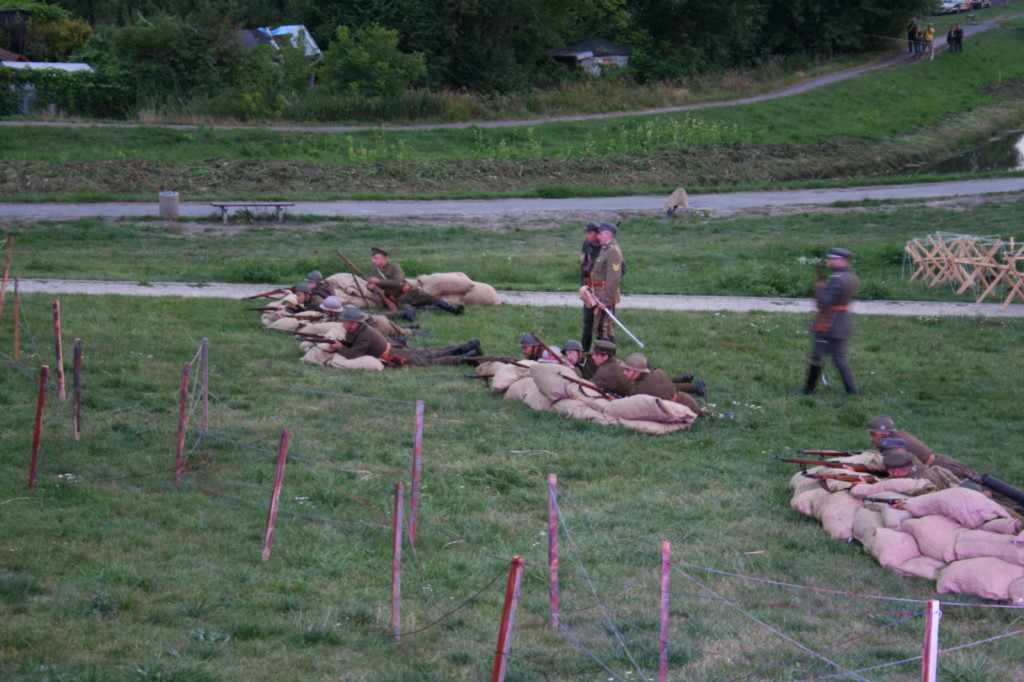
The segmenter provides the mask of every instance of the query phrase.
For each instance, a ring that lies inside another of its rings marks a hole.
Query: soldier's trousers
[[[846,339],[839,339],[816,334],[810,361],[810,366],[821,368],[823,359],[826,354],[832,357],[833,361],[841,376],[847,393],[856,393],[856,388],[851,368],[846,359]]]

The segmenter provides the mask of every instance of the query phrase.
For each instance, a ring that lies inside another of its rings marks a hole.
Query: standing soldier
[[[371,251],[371,261],[374,267],[367,280],[372,289],[392,300],[399,309],[433,306],[456,315],[464,314],[464,305],[454,305],[425,291],[421,288],[414,286],[406,280],[403,270],[399,264],[388,261],[388,252],[375,247]]]
[[[580,286],[591,288],[591,272],[596,258],[600,250],[600,244],[598,240],[599,227],[595,222],[589,222],[586,227],[585,237],[581,247],[580,264]],[[594,308],[584,305],[583,313],[582,350],[586,352],[590,350],[593,338],[594,314]]]
[[[853,333],[853,328],[850,307],[858,289],[858,279],[849,265],[853,254],[844,248],[833,248],[828,255],[827,262],[833,273],[827,283],[822,281],[816,282],[817,311],[810,330],[815,336],[807,379],[802,393],[811,394],[815,392],[818,379],[821,375],[823,355],[827,354],[831,356],[840,374],[848,395],[857,393],[852,371],[846,360],[846,343]]]
[[[592,293],[592,298],[583,292],[590,300],[585,300],[585,304],[594,310],[595,317],[596,339],[614,342],[614,324],[611,318],[598,304],[604,304],[613,314],[615,307],[620,300],[620,282],[623,271],[623,257],[616,240],[618,227],[613,223],[602,221],[598,226],[598,241],[601,246],[591,271],[591,285],[588,291]]]

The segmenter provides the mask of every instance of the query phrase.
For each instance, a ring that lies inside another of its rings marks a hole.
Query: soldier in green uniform
[[[292,288],[291,292],[267,306],[261,316],[261,322],[265,326],[277,321],[284,317],[291,316],[307,310],[314,309],[311,305],[312,295],[312,289],[308,282],[301,282]]]
[[[627,395],[632,387],[631,382],[626,378],[620,361],[615,357],[616,345],[610,341],[602,339],[595,341],[591,355],[593,361],[597,368],[594,374],[590,380],[595,386],[621,397]]]
[[[883,456],[883,463],[888,478],[900,478],[921,479],[929,481],[937,490],[960,486],[961,480],[944,468],[935,466],[931,467],[924,466],[912,453],[900,448],[895,448],[887,451]]]
[[[401,339],[386,337],[364,321],[363,313],[357,308],[351,307],[344,310],[339,318],[347,334],[344,341],[336,340],[327,344],[330,350],[346,358],[351,359],[367,355],[380,359],[386,366],[393,367],[470,364],[473,358],[483,355],[479,340],[475,338],[464,344],[451,346],[442,346],[422,348],[409,346]]]
[[[461,304],[457,306],[433,295],[407,281],[400,264],[388,261],[388,252],[375,247],[371,249],[373,269],[366,279],[370,287],[393,300],[398,309],[434,306],[444,311],[459,315],[464,314],[465,308]]]
[[[584,302],[595,310],[595,334],[597,339],[614,342],[614,324],[611,318],[597,303],[603,304],[613,313],[621,298],[620,285],[623,263],[623,257],[616,240],[618,226],[609,222],[599,222],[598,238],[601,248],[593,263],[590,273],[590,288],[593,298]]]
[[[565,344],[563,349],[565,357],[572,364],[577,375],[586,380],[591,380],[597,368],[589,353],[586,352],[581,342],[574,339],[570,339]]]
[[[623,366],[623,371],[626,378],[632,385],[627,395],[650,395],[683,404],[691,410],[699,417],[735,418],[735,413],[720,414],[701,408],[697,401],[678,388],[679,384],[662,369],[652,369],[645,355],[641,353],[634,353],[628,356]]]

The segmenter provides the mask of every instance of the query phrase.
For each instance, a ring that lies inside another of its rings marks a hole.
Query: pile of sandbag
[[[496,392],[502,393],[505,399],[520,400],[535,410],[555,412],[570,417],[605,424],[614,424],[651,434],[660,434],[688,428],[698,415],[682,404],[646,395],[639,395],[610,400],[595,391],[566,379],[562,375],[576,377],[571,369],[555,363],[545,363],[523,360],[515,363],[489,362],[477,367],[477,374],[490,376],[490,387]]]
[[[972,594],[987,599],[1024,605],[1024,523],[1014,514],[981,492],[963,487],[936,490],[928,481],[913,479],[879,479],[874,484],[811,479],[798,472],[790,481],[793,494],[790,508],[818,520],[833,538],[858,541],[879,563],[900,573],[935,581],[938,593]],[[860,455],[838,458],[839,462],[863,464],[874,471],[884,471],[879,454],[873,450]],[[809,469],[808,473],[844,474],[842,469],[821,466]],[[884,500],[900,501],[895,505]]]
[[[490,285],[474,281],[460,272],[421,275],[415,279],[407,280],[414,286],[419,287],[431,294],[454,304],[499,306],[501,302],[496,290]],[[338,273],[325,279],[333,294],[339,297],[343,303],[348,303],[361,308],[382,308],[386,306],[380,296],[370,291],[365,280],[351,273]]]

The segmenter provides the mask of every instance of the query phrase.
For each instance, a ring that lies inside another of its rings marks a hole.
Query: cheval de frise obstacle
[[[1024,606],[1024,524],[1020,516],[979,491],[964,486],[937,490],[928,480],[901,478],[885,479],[881,453],[870,449],[860,454],[830,459],[830,462],[859,465],[880,475],[864,477],[868,482],[858,482],[840,469],[820,465],[797,473],[788,481],[793,493],[790,506],[793,510],[819,521],[830,536],[838,540],[856,541],[883,566],[903,575],[912,576],[935,582],[937,592],[967,594],[994,601],[1005,601],[1015,606]]]

